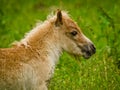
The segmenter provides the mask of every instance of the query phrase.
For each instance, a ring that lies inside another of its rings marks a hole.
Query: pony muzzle
[[[86,59],[90,58],[94,53],[95,55],[96,50],[95,46],[91,43],[87,45],[83,45],[81,49],[82,53],[83,53],[83,57]]]

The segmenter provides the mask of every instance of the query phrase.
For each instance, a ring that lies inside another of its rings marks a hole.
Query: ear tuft
[[[55,25],[58,26],[62,25],[63,24],[62,19],[62,15],[61,10],[58,9],[57,12],[57,18],[55,22]]]

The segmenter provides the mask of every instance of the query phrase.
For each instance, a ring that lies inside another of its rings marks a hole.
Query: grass
[[[75,58],[69,55],[65,52],[63,54],[60,59],[60,61],[55,70],[55,72],[54,76],[51,80],[49,87],[49,90],[120,90],[120,36],[120,11],[119,13],[120,4],[119,0],[116,1],[112,0],[111,1],[107,0],[98,0],[100,1],[92,0],[93,1],[88,0],[84,1],[85,0],[69,0],[69,3],[67,0],[61,1],[63,0],[57,0],[53,2],[54,1],[47,0],[44,2],[41,0],[28,0],[30,1],[25,0],[21,0],[17,1],[13,0],[5,1],[7,0],[0,0],[0,47],[10,47],[10,45],[13,41],[18,40],[19,40],[24,36],[25,32],[27,32],[34,27],[36,22],[39,20],[45,20],[47,15],[52,11],[56,9],[56,8],[60,8],[66,10],[68,10],[71,16],[78,24],[87,37],[88,37],[93,41],[96,46],[97,50],[96,54],[89,59],[90,60],[86,60],[83,58]]]

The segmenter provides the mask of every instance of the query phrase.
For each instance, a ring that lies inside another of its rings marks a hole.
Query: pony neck
[[[54,25],[51,24],[53,23],[46,21],[44,23],[40,25],[35,28],[29,33],[26,35],[28,36],[24,37],[26,38],[20,41],[26,46],[27,44],[29,48],[30,47],[33,51],[38,53],[38,56],[36,56],[40,59],[49,60],[52,64],[56,64],[57,63],[62,52],[62,47],[61,49],[59,42],[60,44],[58,32],[57,30],[54,30]]]

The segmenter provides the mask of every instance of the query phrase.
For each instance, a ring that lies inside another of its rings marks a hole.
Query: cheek
[[[69,48],[73,46],[74,44],[74,42],[70,39],[67,37],[66,37],[62,39],[62,46],[66,48]]]
[[[75,41],[67,37],[63,39],[63,41],[62,46],[64,50],[70,53],[75,54],[81,54],[81,50],[80,49]]]

